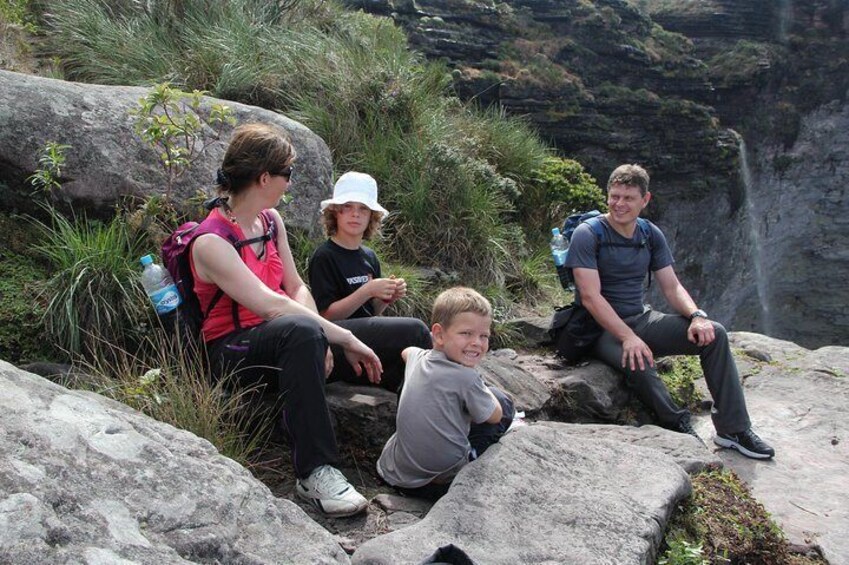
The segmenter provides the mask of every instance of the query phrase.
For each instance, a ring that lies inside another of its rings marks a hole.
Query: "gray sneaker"
[[[322,465],[313,470],[309,477],[305,479],[298,479],[296,485],[296,491],[299,497],[311,503],[319,510],[328,516],[339,517],[351,516],[361,512],[367,507],[368,501],[350,485],[342,473],[331,465]]]

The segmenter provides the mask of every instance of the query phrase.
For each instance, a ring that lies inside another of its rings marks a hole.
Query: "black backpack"
[[[560,231],[564,238],[569,243],[576,228],[583,223],[587,223],[595,233],[598,243],[596,256],[602,247],[647,247],[652,250],[652,232],[650,222],[644,218],[638,217],[637,224],[642,236],[639,243],[627,242],[612,242],[605,239],[605,231],[602,226],[601,213],[597,209],[592,211],[573,214],[566,218]],[[564,266],[558,268],[558,275],[563,288],[569,290],[574,289],[574,277],[571,269]],[[651,283],[651,274],[649,270],[649,286]]]

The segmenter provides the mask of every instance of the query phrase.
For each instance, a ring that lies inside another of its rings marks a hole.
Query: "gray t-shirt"
[[[586,268],[598,271],[601,284],[601,294],[621,318],[637,315],[644,311],[645,282],[649,269],[657,271],[675,263],[664,235],[655,225],[649,222],[651,233],[651,241],[639,247],[600,246],[600,241],[589,225],[585,222],[576,228],[571,239],[566,265],[570,268]],[[642,244],[643,234],[638,225],[631,240],[622,236],[611,227],[605,218],[601,218],[601,227],[605,233],[604,242]],[[576,290],[576,303],[581,304],[580,292]]]
[[[396,420],[396,431],[386,444],[377,463],[378,473],[391,485],[409,488],[419,488],[438,478],[446,481],[451,478],[467,463],[471,449],[468,437],[471,423],[485,422],[496,409],[496,403],[477,371],[451,361],[439,350],[412,349],[406,362],[405,383],[400,396]]]

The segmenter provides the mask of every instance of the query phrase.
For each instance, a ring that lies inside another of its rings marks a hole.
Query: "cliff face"
[[[498,3],[482,0],[348,0],[352,6],[390,17],[407,30],[411,45],[431,57],[444,59],[453,67],[456,91],[465,99],[499,105],[512,114],[525,116],[565,155],[580,161],[602,184],[613,167],[623,162],[641,162],[652,174],[653,199],[648,215],[665,230],[674,247],[679,274],[698,302],[719,319],[735,329],[757,330],[808,345],[849,342],[849,292],[832,285],[848,265],[830,246],[843,225],[836,211],[845,208],[846,146],[840,138],[849,78],[847,35],[849,7],[839,0],[719,0],[675,3],[664,0],[514,0]],[[825,152],[815,139],[835,144]],[[813,211],[800,214],[800,206],[810,205]]]

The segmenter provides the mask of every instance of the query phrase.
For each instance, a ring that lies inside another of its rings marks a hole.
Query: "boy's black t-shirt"
[[[354,250],[343,248],[329,239],[316,249],[311,258],[308,267],[308,276],[312,293],[319,312],[326,310],[332,303],[348,296],[370,280],[381,277],[380,263],[374,251],[364,245]],[[348,317],[356,318],[375,316],[370,299]]]

